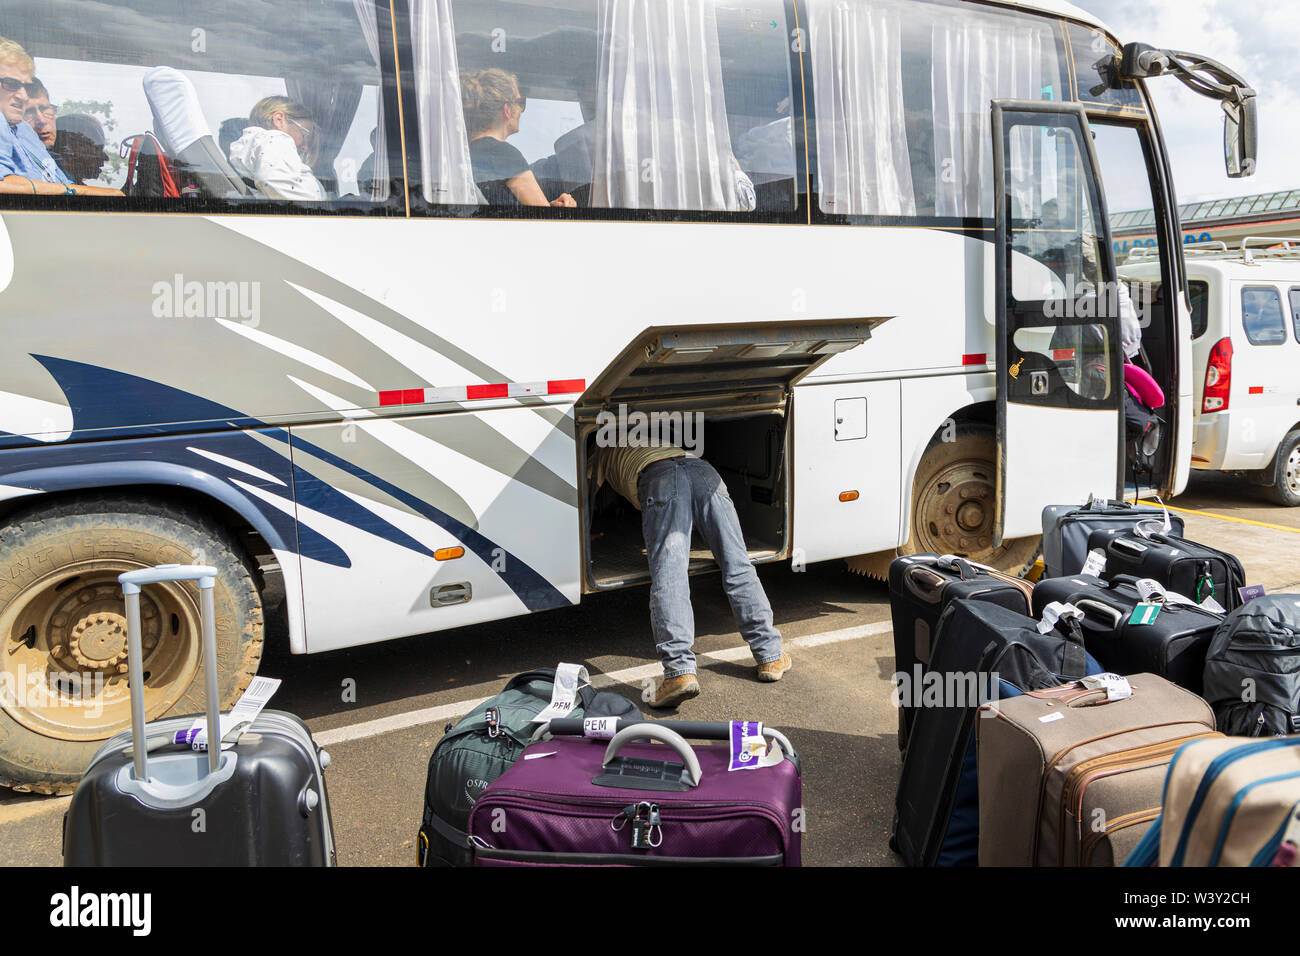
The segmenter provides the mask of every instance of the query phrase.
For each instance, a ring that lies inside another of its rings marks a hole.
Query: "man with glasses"
[[[25,118],[30,103],[45,90],[34,80],[34,61],[20,45],[0,36],[0,109],[4,122],[0,122],[0,192],[39,195],[123,195],[119,190],[77,185],[58,167],[38,133]]]
[[[32,126],[47,151],[53,149],[57,135],[57,108],[50,101],[48,90],[37,77],[32,84],[32,89],[28,93],[28,104],[24,116],[27,123]]]

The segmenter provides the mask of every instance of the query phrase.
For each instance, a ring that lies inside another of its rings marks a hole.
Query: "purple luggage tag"
[[[753,721],[731,721],[730,726],[730,757],[728,771],[756,770],[762,767],[772,766],[781,762],[783,755],[779,747],[772,747],[770,753],[767,740],[763,734],[762,722]]]

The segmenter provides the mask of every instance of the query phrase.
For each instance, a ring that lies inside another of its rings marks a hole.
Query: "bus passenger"
[[[232,166],[239,175],[252,181],[267,198],[303,201],[321,201],[327,198],[324,188],[314,175],[308,161],[314,152],[316,129],[311,113],[302,104],[285,97],[273,96],[260,100],[250,112],[249,123],[242,136],[231,145],[229,158]]]
[[[57,108],[51,104],[48,91],[39,78],[34,78],[32,86],[36,92],[29,93],[28,104],[24,117],[33,128],[42,142],[48,150],[52,149],[55,143],[57,130],[56,123]]]
[[[25,118],[29,102],[43,90],[35,81],[33,60],[20,45],[0,36],[0,113],[5,121],[0,124],[0,192],[39,195],[100,195],[123,196],[120,190],[74,184],[52,158],[41,138]]]
[[[63,170],[76,182],[88,182],[98,178],[108,157],[105,151],[106,136],[102,126],[94,117],[87,114],[74,113],[60,116],[55,145],[49,149],[52,156]]]
[[[567,192],[555,199],[549,201],[521,152],[505,141],[520,130],[520,117],[526,108],[526,99],[521,95],[516,76],[503,70],[493,69],[463,72],[461,76],[463,108],[469,139],[474,178],[490,205],[576,207],[577,203]]]

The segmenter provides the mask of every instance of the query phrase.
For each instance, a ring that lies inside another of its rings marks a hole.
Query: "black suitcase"
[[[920,554],[900,557],[890,563],[889,586],[895,657],[895,671],[907,674],[914,681],[918,680],[929,662],[938,620],[944,608],[954,599],[982,600],[1027,615],[1030,607],[1031,583],[951,555]],[[899,706],[898,746],[904,750],[914,715],[914,707]]]
[[[923,697],[925,705],[917,710],[898,785],[894,831],[890,844],[909,866],[961,866],[977,864],[979,820],[974,728],[979,704],[1069,682],[1102,669],[1086,654],[1078,627],[1069,618],[1047,635],[1038,632],[1036,620],[1003,607],[983,601],[953,600],[941,615],[927,684],[942,679],[945,690],[938,701]]]
[[[1094,532],[1088,548],[1101,547],[1105,553],[1107,562],[1101,576],[1110,581],[1123,576],[1156,580],[1168,590],[1190,598],[1198,604],[1210,596],[1227,612],[1241,605],[1238,589],[1246,584],[1242,563],[1231,554],[1179,537],[1157,533],[1148,536],[1126,533],[1103,539]]]
[[[1120,674],[1154,673],[1194,693],[1201,694],[1203,670],[1210,641],[1224,616],[1197,606],[1166,602],[1154,622],[1147,625],[1130,625],[1131,614],[1142,600],[1133,578],[1126,578],[1108,582],[1094,577],[1079,575],[1040,581],[1033,591],[1033,611],[1038,615],[1051,602],[1071,603],[1084,614],[1082,628],[1087,649],[1107,670]]]
[[[1105,530],[1131,532],[1141,522],[1155,530],[1163,528],[1166,516],[1170,524],[1170,533],[1180,537],[1184,529],[1183,519],[1161,507],[1133,504],[1128,502],[1094,499],[1082,506],[1060,505],[1046,507],[1042,513],[1044,577],[1048,578],[1081,573],[1090,548],[1089,542],[1094,532]]]
[[[65,866],[329,866],[335,864],[335,850],[323,772],[330,759],[315,744],[305,724],[289,714],[263,710],[242,732],[232,748],[223,750],[211,737],[208,752],[195,752],[188,743],[176,743],[195,723],[193,715],[145,723],[143,697],[132,693],[132,730],[114,736],[100,748],[75,791],[63,820],[63,857]],[[200,594],[208,728],[218,729],[215,640],[212,591],[216,571],[211,567],[169,566],[126,573],[119,578],[126,594],[130,687],[143,686],[139,615],[139,585],[165,581],[197,581]]]

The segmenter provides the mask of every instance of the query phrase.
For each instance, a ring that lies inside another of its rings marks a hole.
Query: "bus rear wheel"
[[[0,784],[22,791],[58,793],[71,791],[104,739],[131,727],[124,601],[116,577],[123,572],[166,563],[213,565],[218,571],[215,592],[218,680],[222,708],[229,708],[255,676],[262,650],[262,607],[252,563],[228,531],[170,504],[107,497],[66,502],[17,514],[0,532]],[[175,583],[144,587],[141,604],[145,712],[147,720],[204,712],[198,594],[194,585]]]
[[[957,428],[954,441],[933,441],[919,463],[913,489],[910,539],[899,549],[849,559],[850,569],[883,581],[888,579],[888,567],[897,556],[922,553],[956,554],[1012,574],[1019,574],[1036,555],[1041,540],[1039,536],[1015,539],[994,547],[996,484],[996,443],[992,429],[986,427],[961,423]]]
[[[1277,503],[1286,507],[1300,507],[1300,429],[1286,435],[1280,444],[1274,462],[1273,482],[1268,488],[1269,495]]]

